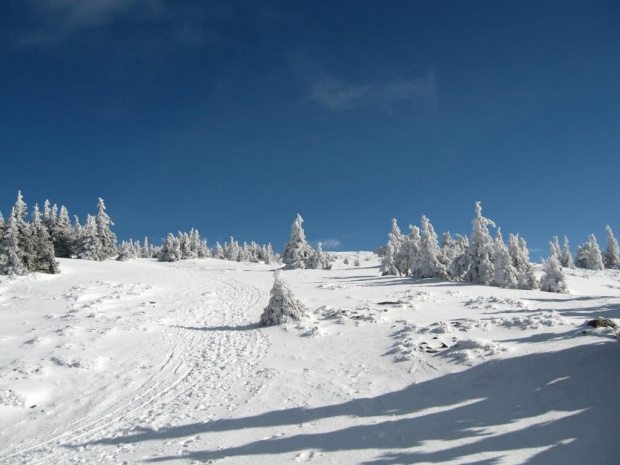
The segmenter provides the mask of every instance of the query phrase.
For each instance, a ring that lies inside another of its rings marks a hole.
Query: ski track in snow
[[[229,412],[236,410],[240,402],[249,402],[260,390],[260,373],[255,369],[267,352],[269,345],[267,338],[258,328],[251,328],[247,310],[260,303],[261,295],[257,287],[223,276],[219,279],[205,276],[218,290],[217,299],[200,299],[178,311],[176,315],[188,323],[194,322],[195,327],[175,327],[175,345],[166,355],[164,363],[140,386],[115,398],[112,403],[103,404],[73,423],[66,425],[64,430],[30,444],[25,444],[0,451],[0,462],[5,463],[81,463],[85,461],[116,460],[115,453],[95,445],[83,445],[141,430],[147,425],[152,428],[160,419],[167,425],[195,419],[196,411],[201,411],[201,418],[213,418],[223,409]],[[244,378],[250,378],[246,385],[247,398],[238,399],[230,393],[230,388]],[[126,445],[117,452],[125,452],[132,445]],[[82,453],[76,455],[76,448]]]

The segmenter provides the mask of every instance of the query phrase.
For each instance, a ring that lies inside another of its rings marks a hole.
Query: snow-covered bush
[[[277,325],[293,321],[300,320],[306,316],[306,308],[301,302],[294,297],[287,283],[284,279],[280,270],[277,270],[274,274],[274,283],[270,293],[270,299],[268,305],[264,310],[260,318],[261,325],[266,326]]]
[[[568,292],[566,280],[559,261],[553,253],[553,246],[552,248],[552,254],[550,258],[543,262],[543,267],[544,273],[540,281],[540,290],[545,292],[562,293],[566,293]]]

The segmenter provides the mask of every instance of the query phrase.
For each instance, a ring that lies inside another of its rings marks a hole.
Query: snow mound
[[[346,289],[346,286],[342,285],[332,284],[323,283],[319,285],[316,287],[322,289],[335,290],[339,290]]]
[[[327,305],[318,308],[315,312],[325,319],[336,319],[338,324],[345,324],[349,321],[354,321],[358,325],[362,322],[378,323],[386,320],[382,315],[388,310],[384,308],[384,310],[373,308],[367,305],[362,305],[358,306],[354,309],[344,308],[336,309]]]
[[[2,390],[0,393],[0,405],[8,406],[10,407],[25,408],[25,398],[11,390]]]
[[[529,315],[498,318],[492,320],[494,324],[506,327],[518,327],[522,329],[538,329],[542,327],[553,327],[569,325],[570,323],[557,312],[553,310],[546,312],[541,312]]]
[[[470,339],[466,339],[458,340],[455,345],[444,351],[443,355],[444,355],[459,363],[473,364],[474,363],[486,360],[486,358],[498,355],[509,350],[501,344],[485,339],[472,338]]]
[[[484,297],[486,296],[478,296],[480,297],[472,298],[465,302],[465,305],[473,309],[496,309],[508,307],[515,307],[519,309],[525,309],[529,308],[528,304],[521,299],[505,298],[494,296]]]

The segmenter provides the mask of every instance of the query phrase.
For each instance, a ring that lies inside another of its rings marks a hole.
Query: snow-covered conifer
[[[607,236],[607,245],[606,250],[603,255],[604,267],[614,269],[620,268],[620,250],[617,239],[614,236],[610,226],[606,226]]]
[[[604,267],[602,255],[595,236],[592,233],[589,237],[589,241],[578,247],[577,250],[575,263],[577,267],[593,270],[603,270]]]
[[[441,253],[438,242],[438,237],[432,225],[424,214],[421,218],[421,237],[418,255],[418,264],[416,268],[413,272],[413,276],[420,278],[438,278],[445,279],[448,277],[447,268],[440,260]]]
[[[31,230],[34,247],[32,260],[30,266],[30,271],[32,271],[55,274],[60,272],[58,263],[55,259],[54,247],[47,228],[42,221],[38,205],[35,205],[32,217]]]
[[[409,234],[406,236],[402,236],[402,239],[400,243],[400,249],[395,259],[396,268],[401,275],[410,275],[417,276],[419,273],[420,262],[421,258],[420,251],[422,238],[420,228],[415,225],[409,225]]]
[[[568,291],[564,273],[563,272],[559,261],[552,250],[550,259],[543,261],[543,269],[544,273],[540,281],[540,289],[541,291],[557,293],[567,293]]]
[[[111,231],[110,227],[115,225],[114,224],[106,212],[106,208],[103,198],[98,198],[98,213],[95,219],[96,223],[96,231],[98,239],[99,239],[100,247],[98,251],[98,260],[104,260],[114,256],[117,252],[116,245],[117,239],[115,233]]]
[[[219,242],[216,242],[216,247],[214,253],[214,258],[221,259],[225,259],[225,255],[224,250],[223,248]]]
[[[2,241],[2,250],[0,250],[0,263],[2,267],[2,274],[11,275],[16,275],[20,276],[28,273],[28,269],[25,262],[22,248],[20,247],[19,236],[20,236],[17,223],[17,219],[14,207],[4,229],[4,237]]]
[[[76,250],[78,258],[88,260],[101,260],[104,255],[101,251],[101,244],[98,233],[97,228],[96,218],[89,214],[84,226],[80,228],[80,234],[77,240],[77,250]]]
[[[327,270],[332,268],[328,261],[322,249],[322,243],[319,242],[316,249],[315,253],[309,263],[309,268],[316,269],[325,269]]]
[[[303,218],[298,214],[292,225],[290,239],[285,246],[282,258],[284,263],[288,269],[301,268],[308,268],[314,258],[315,251],[313,249],[307,242],[304,230],[302,226]]]
[[[402,254],[401,253],[401,248],[404,241],[404,238],[397,223],[397,219],[392,219],[392,229],[388,236],[389,238],[386,248],[386,254],[382,261],[381,269],[382,275],[400,275],[401,272],[398,266],[404,267],[401,261]]]
[[[467,254],[467,251],[469,247],[469,241],[467,236],[456,235],[454,256],[449,267],[449,273],[452,280],[462,280],[469,267],[469,258]]]
[[[561,249],[560,263],[562,267],[571,269],[575,267],[572,255],[570,251],[569,242],[567,237],[565,234],[562,250]]]
[[[266,326],[278,325],[301,319],[306,316],[306,308],[301,302],[294,297],[287,283],[284,279],[280,270],[277,270],[274,274],[274,283],[270,293],[269,305],[265,308],[260,318],[261,325]]]
[[[120,245],[119,247],[117,259],[119,261],[126,261],[133,257],[134,254],[133,249],[131,243],[123,240]]]
[[[76,229],[72,226],[68,211],[65,206],[61,206],[58,217],[52,224],[50,233],[56,256],[62,258],[69,258],[76,253],[75,247],[76,237]]]
[[[553,240],[550,244],[551,248],[551,256],[555,257],[560,263],[561,254],[561,250],[560,249],[558,236],[553,236]]]
[[[513,264],[508,248],[504,243],[500,228],[498,227],[496,231],[496,237],[494,243],[494,274],[493,285],[504,288],[516,288],[518,285],[518,273]]]
[[[476,202],[476,217],[472,222],[473,226],[472,230],[472,234],[467,252],[469,264],[469,268],[464,277],[464,280],[469,282],[487,285],[493,280],[494,276],[493,255],[494,243],[488,230],[488,226],[495,227],[495,223],[489,219],[482,216],[482,212],[481,201]]]
[[[159,255],[159,261],[170,262],[181,260],[182,257],[179,239],[170,232],[163,244],[162,248]]]
[[[148,238],[149,237],[145,236],[141,250],[140,255],[141,258],[152,258],[151,251],[149,244]]]

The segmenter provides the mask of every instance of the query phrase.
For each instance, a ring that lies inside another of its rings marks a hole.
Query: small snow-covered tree
[[[163,244],[162,248],[158,257],[159,261],[170,262],[181,260],[182,257],[179,239],[172,234],[173,233],[168,233],[167,237]]]
[[[302,226],[303,218],[298,214],[292,225],[291,232],[291,236],[285,247],[282,258],[283,262],[286,266],[287,269],[304,268],[308,268],[314,256],[315,252],[311,246],[307,243],[306,239],[305,232]]]
[[[407,236],[403,236],[400,244],[400,248],[395,261],[398,272],[402,275],[411,275],[415,276],[419,274],[421,261],[421,244],[422,240],[421,231],[419,227],[415,225],[409,225],[409,233]]]
[[[19,232],[17,224],[17,219],[14,207],[7,223],[4,229],[4,237],[1,243],[2,247],[0,251],[0,262],[2,274],[11,275],[16,275],[20,276],[28,273],[28,269],[25,263],[22,249],[19,240]]]
[[[219,242],[216,242],[216,247],[214,253],[214,258],[221,259],[225,259],[225,255],[224,250],[223,248]]]
[[[322,249],[322,243],[319,242],[316,249],[315,253],[310,262],[309,268],[318,269],[323,269],[327,270],[331,269],[331,265],[329,262]]]
[[[386,254],[382,261],[381,269],[382,275],[398,275],[402,274],[401,271],[407,265],[403,266],[402,253],[401,249],[404,241],[404,237],[401,232],[396,219],[392,219],[392,229],[388,236],[389,238],[386,248]]]
[[[610,226],[606,226],[607,236],[607,244],[606,249],[603,255],[604,267],[614,269],[620,268],[620,250],[617,239],[614,236],[612,230]]]
[[[50,234],[54,247],[56,257],[63,258],[69,258],[76,253],[76,238],[75,228],[72,226],[68,211],[65,206],[61,206],[58,218],[52,223]]]
[[[134,253],[133,248],[131,243],[123,240],[119,246],[117,260],[120,261],[126,261],[134,257]]]
[[[288,284],[284,279],[280,270],[277,270],[274,274],[274,283],[270,293],[270,299],[268,305],[264,310],[260,318],[261,325],[266,326],[278,325],[298,320],[306,316],[306,308],[300,301],[295,298]]]
[[[496,237],[494,243],[494,274],[493,285],[504,288],[516,288],[518,285],[518,273],[513,264],[508,248],[504,243],[500,228],[498,227],[496,231]]]
[[[495,223],[489,219],[482,216],[482,212],[481,201],[476,202],[476,217],[472,222],[473,226],[472,230],[472,234],[467,252],[469,260],[469,268],[464,277],[464,280],[473,283],[487,285],[493,280],[494,276],[493,255],[494,243],[488,230],[488,226],[495,227]]]
[[[448,277],[447,268],[440,260],[441,253],[438,242],[438,237],[432,225],[424,214],[421,218],[421,237],[420,241],[417,265],[412,273],[414,277],[421,278],[438,278],[445,279]]]
[[[116,255],[117,251],[116,246],[117,239],[115,233],[111,231],[110,227],[115,225],[114,224],[106,212],[106,208],[103,198],[98,198],[98,213],[95,218],[96,226],[96,232],[100,245],[98,252],[98,260],[104,260]]]
[[[540,290],[545,292],[562,293],[567,293],[568,291],[564,273],[563,272],[559,261],[556,257],[553,250],[552,250],[550,259],[543,261],[543,271],[544,273],[540,281]]]
[[[78,258],[88,260],[101,260],[101,256],[105,255],[101,252],[101,244],[97,230],[96,218],[91,215],[87,215],[87,219],[85,225],[80,228],[79,236],[77,239],[77,254]]]
[[[467,237],[457,234],[456,237],[454,254],[449,267],[449,272],[451,279],[459,281],[462,280],[469,267],[469,258],[467,254],[467,251],[469,247],[469,241]]]
[[[551,256],[555,257],[559,262],[561,258],[561,251],[560,249],[558,236],[554,236],[552,242],[550,243],[551,249]]]
[[[538,281],[535,275],[534,267],[532,265],[529,258],[529,252],[526,241],[517,235],[511,234],[509,236],[509,244],[508,246],[513,265],[517,272],[518,280],[518,288],[523,289],[538,289]]]
[[[573,258],[570,250],[569,243],[567,236],[565,234],[562,250],[561,249],[560,263],[562,267],[571,269],[575,268]]]
[[[603,258],[595,236],[592,233],[589,237],[589,241],[577,248],[577,256],[575,262],[577,267],[593,270],[604,270]]]
[[[32,271],[55,274],[60,272],[58,263],[55,259],[54,247],[47,229],[42,220],[38,205],[35,205],[32,217],[31,230],[33,243],[34,243],[33,255],[30,267],[30,271]]]

